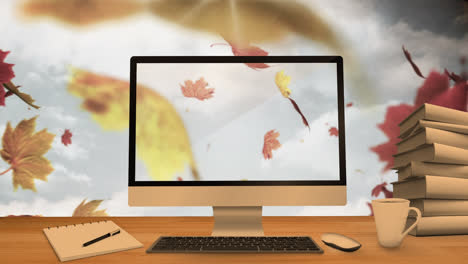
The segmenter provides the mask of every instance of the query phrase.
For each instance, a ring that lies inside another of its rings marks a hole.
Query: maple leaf
[[[72,143],[71,137],[72,139],[72,134],[69,129],[65,129],[65,130],[62,136],[61,135],[61,140],[63,144],[63,145],[67,146]]]
[[[177,181],[183,181],[183,178],[179,176],[178,178],[177,176]]]
[[[371,194],[372,196],[377,197],[383,192],[385,196],[385,198],[391,198],[393,197],[393,193],[386,188],[387,182],[384,182],[376,186],[372,189]]]
[[[142,160],[147,167],[149,176],[155,180],[163,180],[167,181],[173,179],[176,174],[182,172],[188,164],[195,180],[200,179],[191,148],[190,140],[182,119],[169,101],[154,90],[138,84],[137,95],[137,110],[138,116],[136,120],[136,152],[137,158]],[[68,86],[68,91],[83,100],[82,109],[90,113],[92,118],[103,129],[109,131],[122,131],[129,128],[129,82],[71,67],[71,76]]]
[[[339,132],[337,128],[335,127],[331,127],[328,131],[330,136],[333,136],[338,137]]]
[[[9,64],[4,62],[4,61],[6,57],[9,53],[9,51],[6,51],[0,50],[0,106],[5,106],[5,100],[6,94],[5,89],[3,86],[4,83],[7,83],[11,81],[15,76],[14,72],[12,68],[15,64]]]
[[[227,45],[231,46],[231,49],[234,56],[267,56],[268,52],[256,46],[246,44],[240,45],[235,44],[232,42],[226,41],[229,43],[227,44],[223,43],[219,43],[211,44],[210,47],[212,47],[216,45]],[[258,69],[262,69],[270,67],[270,66],[264,63],[246,63],[244,64],[251,68],[256,70]]]
[[[108,216],[107,212],[106,214],[106,209],[102,210],[95,210],[99,207],[103,200],[94,200],[87,202],[85,201],[88,199],[84,199],[75,209],[73,213],[72,217],[81,217],[102,216]]]
[[[310,128],[307,120],[300,109],[296,102],[291,98],[290,99],[291,91],[288,86],[289,86],[291,79],[291,77],[284,74],[284,71],[279,71],[275,76],[275,82],[283,97],[288,98],[291,103],[296,111],[300,115],[304,125],[310,130]]]
[[[389,140],[385,143],[369,148],[379,156],[379,160],[386,163],[385,167],[383,169],[384,172],[392,168],[394,163],[393,155],[397,153],[397,148],[396,144],[401,140],[398,138],[400,130],[398,124],[406,118],[410,113],[414,111],[415,107],[407,104],[400,104],[400,105],[388,107],[385,117],[384,122],[380,124],[378,124],[378,128],[386,135]]]
[[[4,161],[11,165],[8,169],[0,174],[0,176],[13,169],[13,185],[15,192],[20,185],[23,189],[29,189],[36,191],[34,180],[37,179],[47,181],[47,176],[54,170],[49,161],[42,156],[50,149],[55,135],[47,132],[47,128],[35,133],[36,117],[26,120],[22,120],[13,130],[9,121],[2,138],[2,150],[0,150],[0,155]]]
[[[214,89],[215,88],[205,88],[209,85],[208,84],[204,79],[203,76],[194,83],[190,80],[186,80],[183,85],[179,85],[181,86],[181,90],[184,96],[191,98],[189,97],[195,98],[201,101],[208,99],[213,97]]]
[[[4,61],[6,57],[10,52],[8,51],[4,51],[0,49],[0,84],[7,83],[11,81],[15,76],[13,69],[14,64],[5,63]]]
[[[18,88],[20,88],[20,86],[17,86],[15,85],[10,81],[11,82],[3,83],[4,89],[5,87],[8,91],[6,95],[4,96],[6,97],[11,95],[14,94],[27,104],[37,109],[41,108],[33,103],[36,101],[28,94],[20,92]]]
[[[422,78],[425,78],[421,72],[419,68],[413,61],[411,55],[408,50],[407,51],[403,45],[402,48],[402,49],[407,60],[408,60],[416,74]]]
[[[263,155],[265,159],[271,159],[272,157],[272,151],[277,149],[282,146],[281,145],[279,141],[276,139],[278,138],[280,134],[279,132],[275,132],[275,130],[269,130],[264,136]]]
[[[350,102],[346,104],[346,107],[352,107],[353,106],[353,102]]]

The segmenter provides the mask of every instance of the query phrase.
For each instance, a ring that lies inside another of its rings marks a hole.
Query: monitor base
[[[213,212],[215,223],[212,232],[212,236],[264,236],[262,221],[262,206],[213,206]]]

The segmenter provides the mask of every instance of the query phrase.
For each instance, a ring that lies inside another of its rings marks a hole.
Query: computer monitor
[[[149,57],[132,57],[130,65],[130,82],[129,179],[128,200],[130,206],[212,206],[215,221],[212,236],[251,236],[264,235],[261,220],[263,206],[346,205],[345,132],[344,119],[343,62],[341,56],[165,56]]]

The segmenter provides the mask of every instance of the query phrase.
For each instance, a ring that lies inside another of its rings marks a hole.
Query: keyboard
[[[145,252],[150,253],[205,253],[281,253],[323,253],[323,250],[309,237],[304,236],[298,237],[217,237],[213,236],[197,237],[189,237],[175,236],[173,237],[161,237],[153,243],[153,245]]]

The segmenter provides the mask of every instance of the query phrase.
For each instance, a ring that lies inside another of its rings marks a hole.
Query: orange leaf
[[[250,45],[237,45],[232,42],[227,41],[228,43],[229,44],[219,43],[218,43],[210,45],[211,48],[215,45],[227,45],[231,46],[232,52],[235,56],[267,56],[268,52],[256,46]],[[245,63],[247,66],[253,69],[261,69],[270,67],[270,66],[264,63]]]
[[[96,210],[102,202],[104,200],[94,200],[87,202],[86,203],[86,199],[84,199],[76,208],[73,213],[72,217],[80,217],[101,216],[107,216],[109,215],[105,212],[106,210],[107,209],[95,211]]]
[[[213,97],[214,89],[215,88],[205,88],[209,85],[208,84],[204,79],[203,77],[202,77],[194,83],[190,80],[185,80],[184,85],[180,85],[181,87],[182,92],[185,97],[192,97],[202,101],[209,98]]]
[[[272,157],[272,151],[277,149],[282,146],[281,145],[279,141],[276,139],[280,136],[279,132],[275,132],[275,130],[270,130],[265,134],[264,138],[263,155],[265,159],[271,159]]]
[[[34,133],[36,117],[26,120],[22,120],[13,130],[9,121],[2,138],[2,150],[0,150],[0,154],[3,160],[10,164],[10,168],[5,171],[0,173],[2,175],[13,169],[13,184],[15,192],[20,185],[23,189],[29,189],[36,191],[34,180],[37,179],[47,181],[47,176],[54,170],[49,161],[42,156],[50,149],[55,135],[47,132],[47,129]]]
[[[72,134],[69,129],[66,129],[64,133],[61,137],[61,139],[62,143],[66,146],[72,143],[71,138],[72,138]]]

